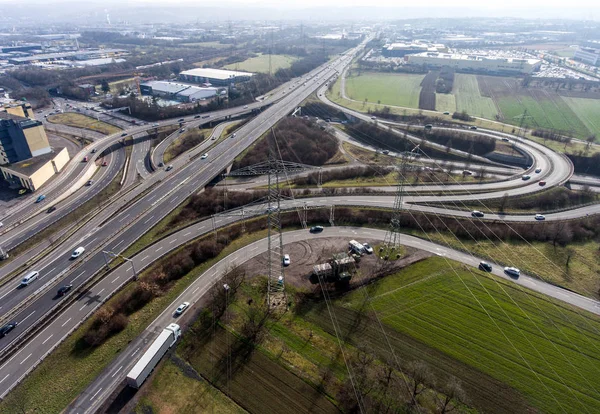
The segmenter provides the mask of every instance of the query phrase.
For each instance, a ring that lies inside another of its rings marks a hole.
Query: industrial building
[[[179,76],[182,81],[184,81],[205,84],[207,83],[212,85],[221,86],[227,86],[231,84],[247,81],[253,76],[253,73],[227,70],[203,68],[198,68],[180,72]]]
[[[589,65],[596,66],[600,63],[600,50],[591,48],[582,48],[575,51],[574,60],[580,61]]]
[[[59,62],[69,60],[82,60],[82,61],[94,59],[109,58],[115,58],[129,53],[125,50],[119,49],[96,49],[98,50],[75,51],[44,54],[35,54],[31,56],[23,57],[9,58],[8,63],[16,65],[27,64]]]
[[[530,59],[508,58],[487,56],[451,54],[432,52],[427,52],[408,56],[410,65],[419,66],[425,66],[429,68],[438,68],[446,66],[458,71],[498,74],[530,74],[540,69],[542,62],[538,59]]]
[[[151,81],[140,84],[140,90],[143,95],[148,95],[160,97],[169,100],[176,100],[182,102],[192,102],[209,99],[215,96],[219,93],[219,88],[211,87],[200,87],[173,82],[161,81]]]
[[[395,57],[400,58],[412,54],[416,54],[426,52],[443,52],[447,50],[443,44],[433,44],[431,45],[423,43],[390,43],[392,44],[387,44],[383,47],[381,52],[384,57]]]
[[[34,191],[38,189],[55,174],[59,173],[69,160],[68,151],[64,148],[51,149],[42,123],[32,118],[32,111],[28,104],[23,104],[0,108],[0,170],[4,179],[8,181],[13,187],[24,188]]]

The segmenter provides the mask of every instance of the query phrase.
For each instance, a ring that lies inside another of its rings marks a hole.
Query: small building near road
[[[36,191],[45,183],[55,175],[59,173],[70,160],[67,148],[58,148],[54,151],[50,153],[36,157],[31,158],[17,163],[0,166],[0,170],[4,179],[13,187],[18,188],[24,188],[32,191]]]
[[[211,85],[222,86],[227,86],[231,84],[247,81],[255,74],[246,72],[204,68],[198,68],[180,72],[179,77],[183,81],[198,83],[210,83]]]

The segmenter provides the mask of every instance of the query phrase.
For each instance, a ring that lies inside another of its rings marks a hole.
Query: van
[[[27,286],[38,278],[39,274],[39,272],[37,271],[31,271],[23,278],[20,284],[22,287]]]
[[[85,248],[83,247],[78,247],[78,248],[74,250],[71,256],[71,259],[75,259],[82,255],[85,250]]]
[[[355,253],[361,255],[365,253],[365,249],[363,245],[354,240],[351,240],[349,243],[349,249],[353,251]]]

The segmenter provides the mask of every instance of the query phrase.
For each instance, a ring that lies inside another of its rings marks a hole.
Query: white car
[[[541,221],[545,220],[545,216],[541,214],[536,214],[535,216],[535,220]]]
[[[2,228],[4,226],[2,222],[0,222],[0,228]]]
[[[242,108],[244,109],[248,109],[248,106],[246,105]]]
[[[520,271],[518,268],[512,267],[505,267],[504,270],[505,273],[511,276],[519,277],[520,275]]]
[[[181,315],[190,305],[190,303],[188,302],[184,302],[176,309],[175,314],[177,315]]]
[[[368,254],[372,254],[373,252],[373,248],[367,243],[363,243],[363,246],[365,250]]]
[[[84,247],[78,247],[78,248],[74,250],[71,256],[71,259],[75,259],[82,255],[84,253],[85,249]]]
[[[206,159],[208,156],[207,152],[206,154],[205,152],[201,157],[201,159]]]
[[[284,266],[289,266],[291,262],[291,260],[289,254],[285,254],[283,257],[282,261]]]

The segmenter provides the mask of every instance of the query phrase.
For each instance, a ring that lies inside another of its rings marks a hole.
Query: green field
[[[349,98],[363,103],[367,98],[367,102],[374,103],[380,102],[381,104],[414,108],[419,108],[419,96],[421,89],[420,84],[425,75],[405,74],[400,75],[384,73],[365,73],[360,75],[347,77],[346,82],[346,93]]]
[[[48,122],[67,125],[72,127],[88,129],[107,135],[113,134],[121,131],[121,128],[115,126],[78,113],[70,113],[63,113],[52,115],[47,118]]]
[[[498,111],[494,103],[493,99],[481,95],[476,75],[456,74],[454,83],[453,92],[456,102],[456,109],[459,111],[464,111],[473,116],[491,119],[495,119]]]
[[[377,283],[369,292],[369,303],[383,323],[509,385],[523,394],[531,405],[546,413],[573,412],[600,412],[600,357],[598,344],[600,340],[600,318],[523,289],[511,282],[489,277],[475,270],[469,271],[462,265],[440,258],[430,258]],[[358,291],[338,301],[340,304],[355,310],[364,305],[365,292]],[[470,378],[462,378],[465,384]]]
[[[269,55],[260,54],[259,56],[248,59],[242,62],[235,63],[225,66],[225,69],[251,72],[268,73],[269,71]],[[296,57],[285,55],[271,55],[271,69],[273,74],[278,70],[284,68],[289,68],[293,62],[297,60]]]
[[[452,113],[456,111],[456,100],[454,95],[448,94],[436,93],[436,110],[440,112],[448,112]]]
[[[575,113],[591,133],[597,136],[600,136],[600,100],[596,99],[577,98],[567,97],[561,97],[566,103]]]

